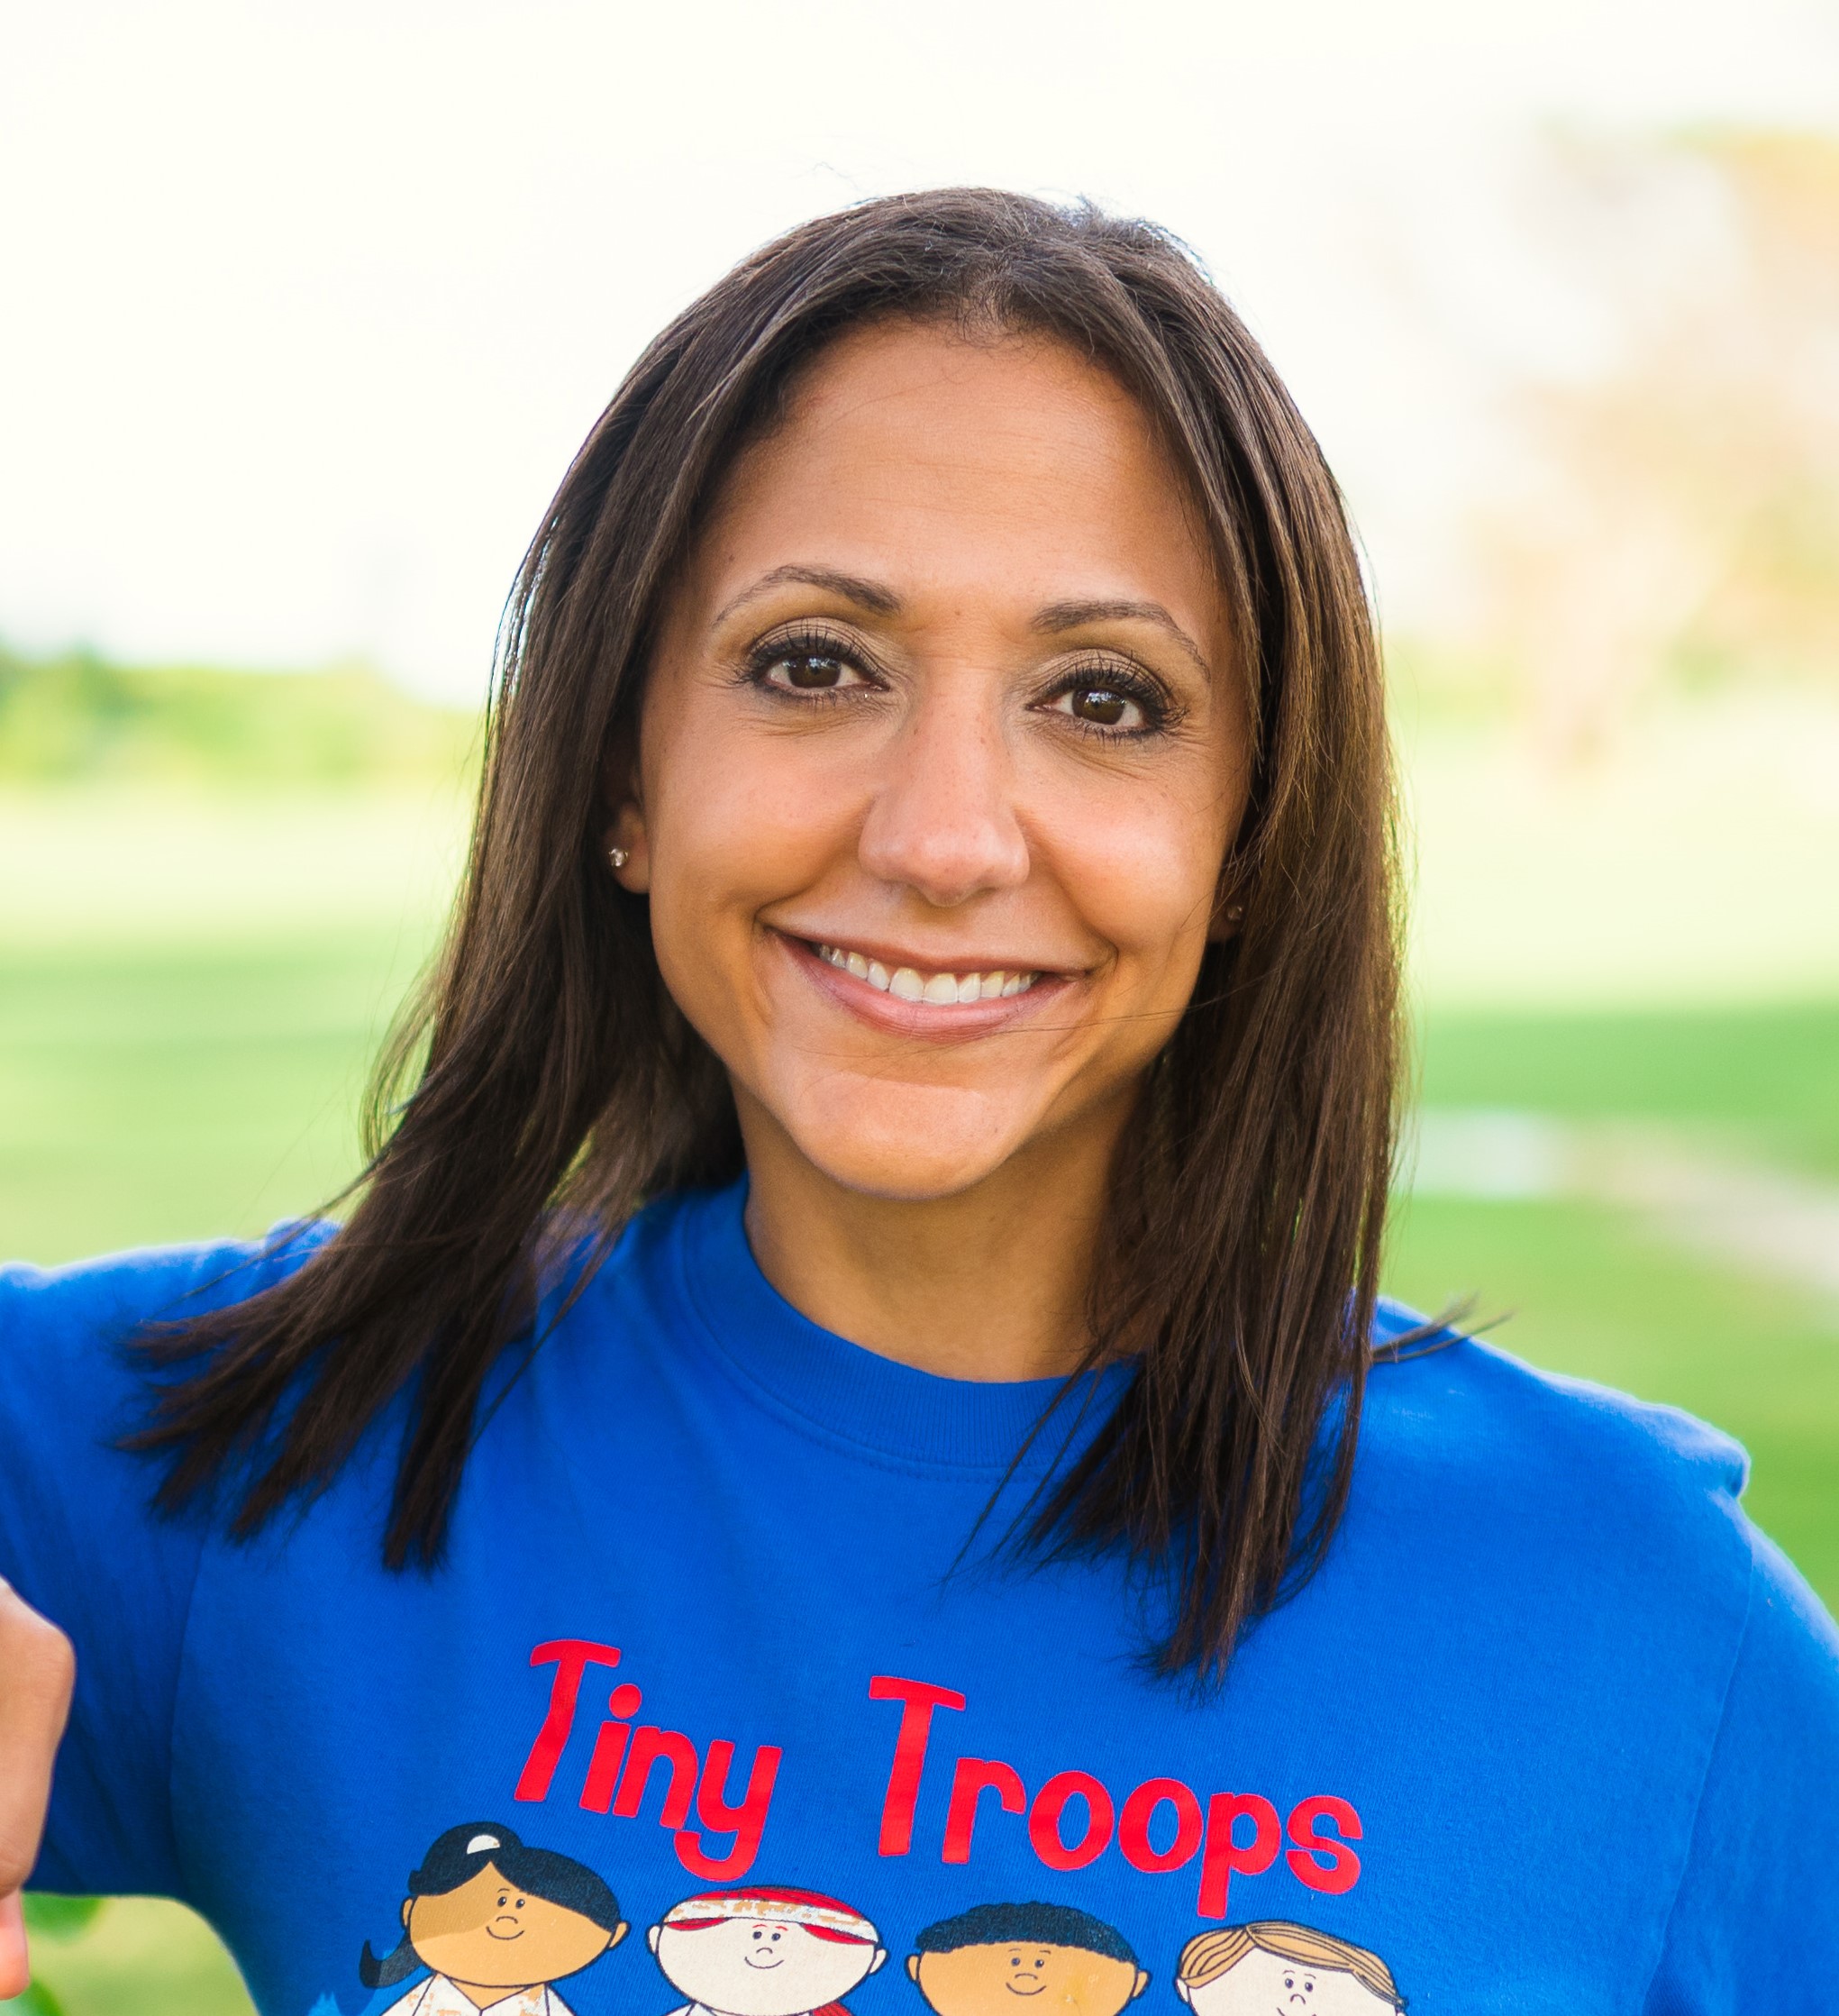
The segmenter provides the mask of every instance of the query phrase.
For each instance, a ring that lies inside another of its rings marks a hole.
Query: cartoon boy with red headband
[[[687,2000],[671,2016],[850,2016],[841,1999],[882,1966],[886,1957],[875,1927],[862,1915],[836,1899],[796,1888],[759,1887],[699,1893],[675,1905],[647,1936],[661,1972]]]

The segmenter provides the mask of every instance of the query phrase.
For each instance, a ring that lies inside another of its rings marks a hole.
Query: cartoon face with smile
[[[403,1906],[405,1936],[424,1965],[463,1987],[478,1986],[502,1992],[557,1980],[579,1971],[606,1950],[626,1929],[622,1923],[614,1933],[587,1916],[511,1883],[489,1862],[474,1877],[447,1893],[411,1898]]]
[[[1388,1966],[1376,1954],[1313,1929],[1283,1921],[1258,1921],[1198,1936],[1183,1949],[1175,1986],[1196,2016],[1395,2016],[1405,2005]]]
[[[687,1998],[683,2009],[713,2011],[715,2016],[811,2016],[811,2011],[840,2010],[842,1998],[882,1965],[886,1957],[872,1924],[846,1904],[817,1893],[783,1888],[757,1888],[745,1891],[704,1893],[675,1906],[648,1935],[652,1952],[671,1985]]]
[[[618,1943],[627,1929],[612,1891],[593,1871],[564,1856],[524,1846],[514,1831],[494,1823],[477,1823],[443,1833],[411,1875],[400,1915],[405,1935],[396,1950],[379,1961],[367,1942],[359,1966],[366,1987],[391,1986],[424,1966],[432,1975],[390,2007],[389,2016],[444,2016],[451,2009],[485,2011],[540,1991],[543,2016],[568,2016],[567,2005],[548,1991],[550,1984],[578,1972]]]
[[[1122,1936],[1088,1914],[1065,1906],[1031,1903],[984,1905],[929,1928],[920,1935],[906,1970],[936,2016],[1015,2016],[1031,2004],[1043,2016],[1116,2016],[1147,1986],[1150,1978]]]

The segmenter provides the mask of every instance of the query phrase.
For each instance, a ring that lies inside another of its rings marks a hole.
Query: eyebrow
[[[1164,606],[1155,601],[1127,598],[1064,600],[1045,606],[1032,619],[1031,628],[1049,635],[1103,622],[1143,621],[1161,629],[1177,643],[1203,674],[1211,677],[1211,669],[1200,647]],[[900,597],[884,584],[819,565],[792,562],[774,568],[744,588],[717,614],[716,625],[778,586],[797,584],[821,588],[882,617],[893,617],[905,607]]]
[[[1185,652],[1203,674],[1211,676],[1211,668],[1197,643],[1162,605],[1152,600],[1122,599],[1066,600],[1046,606],[1033,619],[1033,628],[1048,635],[1098,623],[1132,620],[1150,623],[1168,634]]]
[[[884,585],[829,568],[796,562],[774,568],[746,588],[720,611],[715,622],[718,625],[777,586],[800,584],[824,589],[879,616],[894,616],[904,607],[899,597]]]

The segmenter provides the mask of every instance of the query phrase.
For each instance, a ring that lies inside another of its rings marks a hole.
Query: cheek
[[[1108,782],[1106,789],[1087,794],[1069,790],[1053,796],[1039,826],[1053,874],[1092,931],[1115,948],[1136,978],[1147,985],[1166,974],[1170,986],[1191,981],[1205,944],[1234,807],[1222,802],[1209,784],[1189,791],[1156,780],[1121,788]]]
[[[651,854],[653,931],[668,974],[674,964],[698,965],[733,951],[760,907],[817,880],[830,863],[852,858],[860,814],[846,776],[784,739],[687,723],[647,780],[647,831]]]

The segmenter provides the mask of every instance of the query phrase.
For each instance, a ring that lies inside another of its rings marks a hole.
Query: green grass
[[[1839,1177],[1839,1005],[1820,1003],[1732,1009],[1444,1016],[1433,1017],[1424,1044],[1422,1087],[1425,1104],[1440,1107],[1507,1106],[1574,1118],[1616,1117],[1662,1121],[1728,1137],[1731,1146]]]
[[[48,1262],[136,1242],[255,1231],[332,1193],[355,1167],[355,1102],[370,1055],[426,934],[372,927],[340,934],[319,927],[290,944],[14,946],[0,968],[0,1249]],[[1832,1602],[1839,1600],[1839,1336],[1831,1314],[1789,1289],[1691,1262],[1617,1212],[1575,1204],[1425,1201],[1400,1207],[1390,1251],[1389,1286],[1424,1307],[1473,1291],[1484,1315],[1512,1312],[1493,1336],[1521,1356],[1688,1408],[1740,1437],[1755,1459],[1750,1504]],[[1433,1018],[1423,1044],[1425,1096],[1438,1106],[1515,1107],[1580,1117],[1627,1117],[1716,1134],[1817,1172],[1839,1172],[1839,1008],[1807,1007],[1663,1014],[1467,1015]],[[68,2016],[236,2016],[249,2005],[206,1929],[176,1906],[114,1902],[81,1937],[39,1944],[40,1976]]]
[[[152,1899],[115,1899],[105,1902],[92,1924],[77,1938],[47,1931],[38,1921],[47,1900],[32,1900],[34,1988],[22,2000],[0,2002],[0,2011],[23,2016],[249,2016],[250,2006],[232,1963],[206,1923],[180,1905]]]
[[[58,949],[0,956],[0,1250],[46,1263],[135,1244],[261,1231],[279,1217],[308,1209],[337,1190],[357,1167],[356,1108],[369,1061],[413,968],[415,948],[393,934],[359,933],[287,946],[114,953]]]

